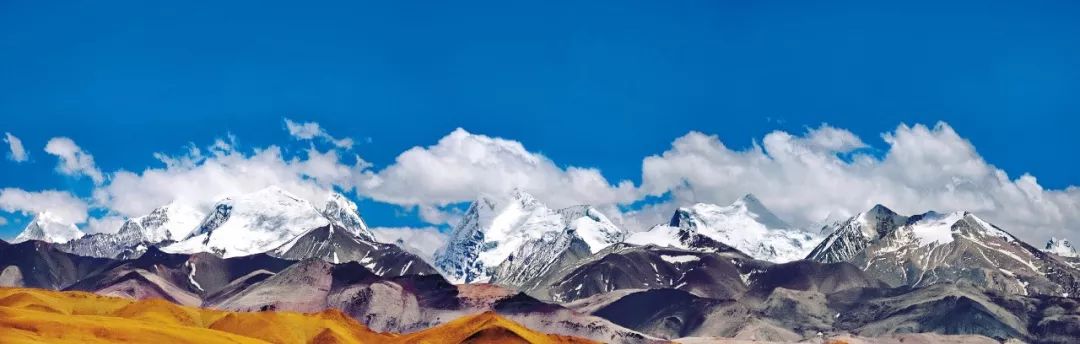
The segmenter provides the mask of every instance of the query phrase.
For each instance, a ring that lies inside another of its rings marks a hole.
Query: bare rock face
[[[17,266],[12,265],[4,268],[0,273],[0,287],[25,287],[25,283],[23,280],[23,276],[20,270]]]
[[[59,290],[67,287],[106,268],[113,261],[106,259],[78,256],[64,252],[58,249],[55,244],[34,240],[11,244],[0,241],[0,263],[13,281],[20,279],[15,276],[21,275],[22,286],[36,288]]]
[[[743,270],[748,270],[757,264],[769,264],[765,262],[756,263],[743,254],[735,252],[721,254],[651,246],[615,245],[590,258],[557,272],[545,293],[534,294],[559,302],[569,302],[612,291],[624,289],[661,288],[676,288],[721,299],[732,298],[742,294],[747,288],[742,279]]]
[[[329,296],[327,301],[329,305],[334,305],[353,318],[360,319],[369,327],[377,331],[387,331],[405,328],[419,329],[421,324],[428,324],[429,322],[425,317],[416,296],[408,292],[400,285],[390,282],[379,282],[368,285],[357,285],[347,287]]]
[[[823,262],[850,262],[892,286],[922,287],[942,282],[965,280],[988,289],[1010,294],[1075,295],[1080,289],[1080,272],[1061,259],[1030,246],[1010,234],[970,213],[958,212],[943,214],[932,212],[908,217],[899,215],[879,205],[869,211],[837,224],[831,235],[809,254],[808,259]]]
[[[311,258],[317,258],[335,264],[353,261],[359,263],[376,274],[389,277],[408,275],[426,275],[439,273],[421,258],[394,245],[365,240],[363,236],[357,236],[343,227],[334,224],[330,224],[303,233],[269,253],[274,256],[296,260]]]

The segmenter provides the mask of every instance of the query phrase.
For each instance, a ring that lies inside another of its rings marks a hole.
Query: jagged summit
[[[578,206],[557,210],[551,209],[530,194],[520,189],[514,189],[502,200],[485,195],[472,202],[459,223],[453,230],[447,243],[436,252],[435,265],[453,281],[469,283],[489,281],[496,273],[496,268],[513,257],[518,260],[513,264],[520,265],[522,257],[534,256],[535,252],[542,251],[557,255],[566,249],[574,239],[584,241],[590,251],[595,252],[622,240],[626,234],[597,210],[589,206]],[[513,272],[518,276],[529,275],[521,278],[531,278],[532,273]],[[518,267],[501,269],[506,275]]]
[[[839,262],[850,262],[893,286],[924,286],[943,281],[969,280],[991,289],[1008,293],[1029,294],[1056,294],[1075,293],[1077,286],[1060,262],[1044,259],[1045,254],[1024,243],[1012,235],[966,211],[940,212],[932,211],[908,217],[888,211],[883,207],[876,207],[842,223],[808,255],[807,259],[826,263]]]
[[[368,226],[360,215],[358,206],[341,193],[331,192],[326,202],[321,211],[326,217],[353,235],[358,237],[362,240],[372,242],[376,241],[373,235],[370,231]]]
[[[725,206],[703,203],[677,209],[668,224],[655,226],[648,231],[635,233],[628,238],[625,242],[637,245],[653,245],[674,247],[702,251],[721,251],[732,247],[757,259],[779,262],[785,262],[800,259],[809,251],[817,240],[818,235],[794,228],[778,218],[754,195],[748,194]]]
[[[1062,238],[1053,237],[1046,243],[1044,251],[1058,255],[1063,257],[1074,258],[1080,257],[1080,253],[1078,253],[1073,245],[1066,239]]]
[[[12,242],[17,243],[32,240],[37,240],[54,243],[65,243],[71,240],[77,239],[86,235],[73,224],[48,211],[38,212],[34,218]]]

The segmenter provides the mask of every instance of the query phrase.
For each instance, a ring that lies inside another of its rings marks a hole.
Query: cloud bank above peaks
[[[84,176],[88,177],[96,184],[100,184],[104,182],[104,176],[101,170],[99,170],[95,163],[92,155],[82,150],[72,139],[65,137],[55,137],[48,141],[45,148],[46,153],[59,157],[59,163],[56,168],[60,173],[71,176]]]
[[[223,197],[252,192],[273,184],[316,204],[325,201],[328,191],[355,192],[360,197],[417,210],[416,216],[433,225],[454,224],[459,216],[459,206],[480,196],[501,197],[519,187],[553,208],[589,203],[603,210],[616,224],[638,231],[667,220],[675,208],[698,202],[727,204],[747,193],[755,194],[780,217],[792,224],[808,227],[823,220],[851,216],[880,203],[903,213],[969,210],[1030,242],[1038,242],[1052,236],[1077,238],[1080,227],[1080,189],[1073,187],[1057,190],[1042,188],[1034,176],[1023,174],[1014,179],[982,158],[973,145],[947,124],[900,126],[879,136],[885,146],[875,147],[850,131],[825,124],[799,133],[773,131],[744,149],[732,149],[717,136],[693,131],[674,140],[667,151],[641,159],[641,182],[608,180],[598,168],[562,165],[514,140],[473,133],[457,128],[431,145],[414,147],[398,154],[392,163],[378,167],[348,152],[352,144],[344,145],[315,122],[300,123],[284,119],[289,136],[301,141],[321,140],[329,144],[324,151],[314,145],[295,151],[275,145],[240,150],[232,135],[203,148],[191,145],[180,155],[154,154],[162,166],[103,173],[93,163],[93,157],[68,138],[53,138],[45,150],[59,159],[58,173],[88,177],[96,183],[92,196],[84,199],[59,191],[30,192],[9,188],[0,193],[0,210],[28,213],[49,209],[94,231],[109,231],[121,218],[141,216],[164,204],[179,202],[205,211]],[[86,215],[88,207],[103,209],[107,215],[95,218]]]
[[[361,176],[356,185],[360,193],[379,201],[408,206],[437,207],[474,200],[480,195],[504,196],[517,187],[531,193],[553,206],[560,207],[581,204],[609,204],[633,202],[638,192],[630,180],[612,184],[596,168],[572,167],[562,168],[550,159],[538,153],[528,151],[520,142],[477,134],[458,128],[433,145],[426,147],[414,147],[397,156],[394,163],[376,172],[371,172]]]
[[[48,212],[61,220],[76,224],[87,221],[88,215],[88,206],[86,202],[65,191],[51,190],[31,192],[16,188],[7,187],[0,190],[0,210],[13,213],[19,213],[30,217],[42,212]]]
[[[171,156],[159,153],[155,156],[164,163],[165,167],[149,168],[136,172],[123,170],[113,173],[109,183],[95,190],[94,199],[97,204],[119,215],[130,217],[145,214],[162,205],[176,202],[199,209],[207,210],[217,201],[225,197],[253,192],[269,186],[278,186],[319,206],[335,187],[348,189],[354,174],[359,174],[367,162],[358,159],[355,165],[348,165],[343,162],[338,152],[331,150],[323,152],[313,148],[304,150],[302,156],[286,157],[280,147],[274,145],[255,149],[248,153],[238,150],[233,139],[227,141],[219,139],[204,152],[193,145],[185,155]]]
[[[901,124],[894,131],[881,134],[888,146],[881,157],[858,152],[866,145],[850,131],[823,125],[798,136],[777,130],[765,136],[761,143],[745,150],[730,150],[718,137],[692,132],[675,140],[668,151],[643,159],[641,189],[645,194],[656,195],[670,192],[675,205],[702,202],[726,204],[746,193],[754,193],[779,215],[792,222],[807,225],[832,217],[850,216],[880,203],[903,213],[920,213],[928,210],[949,211],[972,211],[1019,236],[1028,240],[1043,240],[1051,235],[1068,235],[1074,238],[1080,225],[1080,190],[1072,186],[1064,190],[1046,190],[1037,183],[1036,178],[1027,174],[1011,180],[1004,171],[986,162],[976,151],[975,147],[943,122],[931,127],[919,124],[911,126]]]

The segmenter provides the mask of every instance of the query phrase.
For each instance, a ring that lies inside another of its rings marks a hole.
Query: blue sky
[[[1078,183],[1075,128],[1080,124],[1080,31],[1078,3],[1066,1],[962,1],[952,2],[912,1],[902,4],[712,1],[678,3],[610,1],[592,2],[359,3],[346,2],[299,7],[290,2],[194,2],[155,4],[140,1],[94,2],[6,1],[0,4],[0,130],[19,137],[30,154],[29,162],[0,161],[0,186],[33,191],[57,189],[88,199],[95,185],[88,179],[56,173],[57,158],[41,150],[52,137],[68,137],[89,154],[104,173],[161,166],[153,153],[183,154],[189,142],[203,147],[231,133],[244,150],[279,144],[292,157],[314,143],[291,138],[281,119],[318,123],[332,136],[353,138],[358,143],[343,156],[359,155],[377,170],[393,164],[397,156],[413,146],[430,146],[459,127],[475,134],[514,140],[558,165],[597,168],[609,182],[643,183],[642,158],[670,150],[674,140],[693,130],[716,136],[732,149],[747,149],[776,129],[799,135],[824,123],[850,132],[869,145],[859,150],[881,158],[891,145],[880,137],[902,124],[945,122],[976,148],[980,157],[1015,178],[1029,172],[1043,189],[1061,190]],[[414,212],[355,193],[370,223],[388,226],[426,226]],[[25,225],[26,214],[8,210],[0,237],[10,237]],[[1052,233],[1078,232],[1068,214]]]

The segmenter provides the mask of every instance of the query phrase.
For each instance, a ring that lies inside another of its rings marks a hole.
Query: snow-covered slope
[[[873,208],[844,221],[838,221],[822,229],[822,233],[829,233],[828,237],[813,250],[806,258],[827,263],[847,261],[864,250],[869,244],[894,231],[907,222],[908,217],[900,215],[881,205],[875,205]]]
[[[150,242],[160,242],[168,240],[177,241],[186,238],[199,224],[205,215],[191,207],[176,203],[171,204],[157,208],[149,214],[129,220],[139,226]]]
[[[1067,239],[1060,239],[1056,237],[1052,238],[1046,243],[1044,251],[1068,258],[1078,258],[1080,255]]]
[[[185,238],[199,223],[202,217],[201,213],[192,208],[174,203],[153,210],[150,214],[126,220],[116,233],[98,233],[84,236],[78,239],[70,241],[58,247],[66,252],[84,256],[125,259],[135,257],[141,254],[151,245],[163,243],[170,243],[176,240]]]
[[[625,242],[637,245],[655,245],[710,252],[723,251],[728,245],[757,259],[775,262],[787,262],[803,258],[819,240],[819,235],[793,228],[774,215],[754,195],[746,195],[728,206],[699,203],[689,207],[679,208],[673,216],[669,224],[655,226],[647,231],[632,234]]]
[[[376,240],[374,236],[370,231],[367,225],[360,215],[357,205],[338,192],[331,192],[326,202],[321,211],[327,218],[353,235],[359,237],[362,241],[375,242]]]
[[[291,194],[274,185],[256,192],[223,200],[216,204],[212,213],[205,217],[201,223],[186,239],[162,249],[174,253],[211,252],[226,257],[242,256],[269,251],[311,229],[325,226],[331,222],[309,202]]]
[[[80,238],[85,235],[75,225],[64,221],[60,218],[46,211],[38,213],[35,217],[11,243],[17,243],[32,240],[37,240],[54,243],[65,243],[71,240]]]
[[[585,205],[580,205],[557,210],[556,213],[561,215],[568,230],[576,234],[588,247],[591,253],[596,253],[614,243],[622,242],[625,238],[626,232],[619,228],[598,210],[591,206]]]
[[[839,224],[825,240],[808,255],[808,259],[824,262],[848,261],[890,285],[924,286],[942,282],[965,281],[984,288],[1018,294],[1075,294],[1080,285],[1080,271],[1071,268],[1066,264],[1023,242],[1012,235],[968,212],[937,213],[933,211],[908,217],[899,215],[879,204],[872,209]]]
[[[499,202],[486,197],[473,202],[460,223],[454,229],[446,245],[436,253],[435,264],[451,281],[462,283],[489,282],[499,269],[500,283],[516,284],[536,277],[547,270],[541,266],[568,249],[574,240],[582,242],[590,252],[596,252],[623,239],[625,234],[595,209],[587,206],[574,207],[561,210],[552,210],[524,191],[514,190],[506,201]]]

